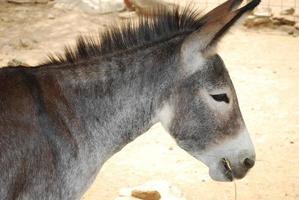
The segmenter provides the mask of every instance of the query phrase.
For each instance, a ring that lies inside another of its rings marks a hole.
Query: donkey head
[[[231,181],[235,178],[243,178],[251,167],[253,167],[255,160],[255,151],[242,117],[239,107],[236,94],[231,80],[222,60],[211,48],[218,40],[243,14],[257,6],[260,2],[254,0],[239,9],[235,9],[243,1],[235,0],[229,0],[224,3],[205,15],[202,19],[202,27],[188,36],[184,41],[181,47],[180,53],[181,57],[180,67],[183,72],[184,77],[173,86],[171,93],[164,106],[161,112],[161,121],[163,125],[173,137],[179,146],[196,158],[200,160],[209,167],[209,173],[212,179],[219,181]]]

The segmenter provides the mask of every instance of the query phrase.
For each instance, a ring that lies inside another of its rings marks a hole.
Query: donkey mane
[[[66,46],[64,48],[64,53],[60,54],[52,54],[48,56],[48,60],[43,64],[53,64],[74,63],[79,60],[108,54],[119,51],[127,50],[142,46],[149,45],[159,42],[165,42],[175,37],[187,34],[199,29],[203,24],[203,23],[200,17],[200,13],[194,9],[193,10],[190,5],[183,8],[175,5],[172,9],[168,9],[165,7],[160,7],[154,10],[151,10],[151,15],[145,15],[139,16],[137,21],[131,20],[118,26],[112,26],[102,33],[99,34],[99,37],[85,36],[79,36],[76,41],[76,45],[74,47]]]

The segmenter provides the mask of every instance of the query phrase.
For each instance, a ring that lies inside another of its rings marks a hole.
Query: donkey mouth
[[[222,158],[221,161],[222,168],[222,172],[224,176],[227,180],[232,181],[235,179],[240,179],[244,177],[247,173],[250,168],[248,167],[233,166],[230,161],[226,158]]]

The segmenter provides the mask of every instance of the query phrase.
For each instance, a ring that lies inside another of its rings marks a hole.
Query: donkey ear
[[[205,15],[200,19],[200,23],[202,24],[201,29],[197,30],[187,37],[185,41],[186,47],[190,48],[197,51],[204,51],[210,46],[214,45],[226,32],[241,16],[249,11],[253,10],[260,2],[260,0],[252,0],[246,5],[238,9],[234,9],[242,3],[242,0],[228,0]]]

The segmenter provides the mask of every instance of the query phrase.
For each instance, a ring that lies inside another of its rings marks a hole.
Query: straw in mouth
[[[231,165],[228,159],[224,158],[222,158],[221,161],[224,167],[224,171],[225,169],[224,173],[225,177],[231,181],[233,181],[233,173]]]

